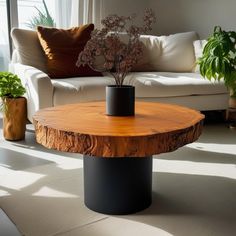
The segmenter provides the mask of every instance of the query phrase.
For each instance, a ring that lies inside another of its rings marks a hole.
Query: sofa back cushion
[[[197,40],[193,42],[194,47],[195,59],[197,63],[197,61],[201,56],[202,58],[203,50],[207,42],[207,40]],[[198,73],[200,72],[200,68],[198,64],[196,63],[195,62],[195,67],[193,68],[193,72],[197,72]]]
[[[136,64],[132,67],[132,71],[135,72],[140,72],[155,71],[155,64],[153,64],[153,62],[157,61],[161,51],[159,40],[157,36],[149,35],[140,35],[140,40],[143,44],[143,53],[137,64]],[[124,32],[120,32],[118,35],[120,40],[125,43],[128,44],[129,40],[129,36],[128,34]]]
[[[167,36],[163,36],[159,37],[160,42],[161,46],[161,51],[160,56],[156,62],[155,60],[155,67],[157,71],[181,72],[191,72],[195,64],[195,58],[194,53],[193,42],[198,39],[198,37],[197,33],[193,32],[186,32],[184,33],[179,33]]]
[[[159,37],[150,35],[141,35],[140,37],[140,41],[142,42],[144,46],[143,50],[143,54],[142,56],[138,62],[132,69],[132,71],[139,71],[143,72],[148,71],[156,71],[156,63],[159,59],[161,52],[161,47],[159,39]]]
[[[47,59],[47,69],[48,73],[51,78],[64,78],[68,77],[89,76],[96,76],[101,74],[94,71],[88,66],[80,66],[79,68],[75,65],[78,58],[79,53],[83,50],[85,45],[90,38],[91,33],[94,28],[94,24],[89,24],[78,27],[74,27],[66,30],[62,29],[52,28],[48,28],[40,26],[37,27],[38,35],[41,45],[46,55]]]
[[[41,47],[36,31],[26,30],[25,29],[13,28],[11,32],[11,35],[16,52],[17,56],[15,56],[15,57],[19,63],[26,65],[32,66],[46,73],[47,73],[46,64],[46,58],[44,52]]]
[[[155,36],[141,35],[140,39],[144,44],[144,49],[142,57],[136,66],[134,66],[133,71],[156,71],[179,72],[191,72],[195,65],[195,58],[194,51],[193,42],[198,39],[197,33],[193,32],[187,32],[183,33],[179,33],[167,36]]]

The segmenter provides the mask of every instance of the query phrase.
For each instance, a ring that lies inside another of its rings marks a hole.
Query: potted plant
[[[116,85],[108,86],[106,88],[106,112],[108,115],[121,116],[130,116],[134,115],[134,103],[135,91],[133,86],[124,85],[124,81],[126,76],[142,56],[143,50],[143,44],[140,40],[140,34],[146,33],[147,31],[151,30],[151,26],[155,19],[155,15],[151,9],[147,9],[143,17],[144,25],[140,27],[130,24],[135,16],[128,17],[115,15],[110,15],[101,21],[103,26],[101,30],[96,29],[92,32],[90,40],[87,43],[83,50],[80,54],[77,62],[77,66],[85,65],[89,65],[93,70],[101,72],[108,72],[114,79]]]
[[[10,140],[19,140],[24,139],[25,135],[26,125],[26,98],[22,97],[26,91],[24,87],[22,86],[21,81],[18,76],[13,74],[9,72],[0,72],[0,97],[2,101],[1,104],[1,109],[3,112],[3,134],[5,139]]]
[[[55,27],[56,25],[55,21],[54,20],[51,16],[48,10],[48,8],[46,4],[45,0],[42,0],[43,6],[44,6],[44,10],[41,10],[36,7],[34,8],[38,11],[38,15],[32,17],[28,23],[26,23],[26,27],[27,26],[33,30],[34,30],[40,25],[50,27]]]
[[[200,66],[200,71],[201,75],[209,80],[216,80],[218,81],[223,80],[230,93],[229,108],[233,108],[236,109],[236,46],[235,48],[236,42],[236,32],[232,31],[226,31],[222,30],[220,26],[215,26],[213,34],[208,40],[204,48],[202,57],[197,61]]]

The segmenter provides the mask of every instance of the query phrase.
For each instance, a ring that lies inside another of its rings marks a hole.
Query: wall
[[[149,0],[149,6],[155,10],[158,20],[153,29],[153,33],[158,35],[165,34],[188,31],[194,31],[198,32],[201,38],[205,38],[209,36],[212,32],[215,25],[220,25],[223,29],[228,30],[232,30],[236,31],[236,0]]]
[[[104,7],[105,15],[110,14],[115,14],[127,16],[133,13],[142,12],[143,10],[144,9],[148,7],[148,1],[140,0],[103,0],[104,4]]]
[[[128,16],[134,13],[137,13],[137,22],[139,23],[142,19],[142,14],[144,10],[144,9],[149,7],[149,3],[146,3],[150,0],[103,0],[104,8],[104,16],[106,16],[109,14],[115,14],[124,16]]]
[[[177,32],[194,31],[198,32],[201,38],[207,38],[212,32],[215,25],[220,25],[223,29],[236,31],[236,0],[104,0],[104,15],[113,14],[123,15],[127,16],[133,13],[141,14],[145,8],[150,7],[156,12],[157,21],[153,28],[153,34],[159,35],[175,33]],[[142,16],[138,16],[139,22]]]

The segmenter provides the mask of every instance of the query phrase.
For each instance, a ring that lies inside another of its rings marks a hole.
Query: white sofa
[[[139,64],[134,68],[135,72],[131,72],[126,78],[125,83],[135,86],[136,99],[145,101],[171,103],[182,105],[202,111],[211,110],[223,110],[227,108],[229,95],[227,90],[222,82],[212,83],[202,77],[197,70],[196,65],[196,56],[201,55],[202,47],[201,42],[195,32],[187,32],[166,36],[142,36],[141,39],[145,45],[145,49],[143,57]],[[10,68],[10,70],[18,75],[21,79],[27,90],[28,106],[28,119],[32,122],[32,117],[37,110],[48,107],[71,103],[105,100],[105,86],[114,83],[113,78],[108,76],[92,77],[78,77],[58,79],[53,79],[49,78],[45,71],[45,59],[37,37],[36,32],[19,29],[12,29],[12,36],[15,48]]]

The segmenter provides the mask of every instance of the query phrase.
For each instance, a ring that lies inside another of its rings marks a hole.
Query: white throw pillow
[[[154,67],[156,71],[181,72],[190,72],[192,71],[195,64],[195,57],[194,53],[193,42],[198,39],[198,36],[196,32],[186,32],[184,33],[179,33],[167,36],[162,36],[158,37],[160,45],[161,45],[161,51],[160,55],[157,60],[152,62]]]
[[[202,58],[203,50],[207,42],[207,40],[197,40],[193,42],[195,55],[195,60],[197,61],[201,56]],[[196,62],[195,65],[194,69],[193,67],[193,72],[197,72],[198,74],[200,71],[199,66]]]
[[[149,35],[140,35],[140,40],[144,45],[143,54],[141,58],[139,60],[137,64],[133,66],[132,71],[144,72],[147,71],[155,71],[155,67],[152,62],[158,60],[158,58],[160,55],[161,50],[159,41],[157,36]],[[122,42],[128,44],[129,38],[128,34],[124,32],[119,33],[119,35]]]
[[[145,35],[141,35],[140,37],[140,41],[143,42],[144,46],[143,54],[141,58],[137,64],[133,67],[132,71],[156,71],[155,65],[156,64],[152,62],[156,62],[160,56],[161,52],[161,46],[159,40],[157,36]]]
[[[17,54],[17,58],[21,64],[32,66],[44,72],[47,72],[46,65],[46,60],[45,55],[41,47],[36,31],[21,29],[17,28],[13,28],[11,32],[11,36],[13,41],[14,47],[16,48]]]

